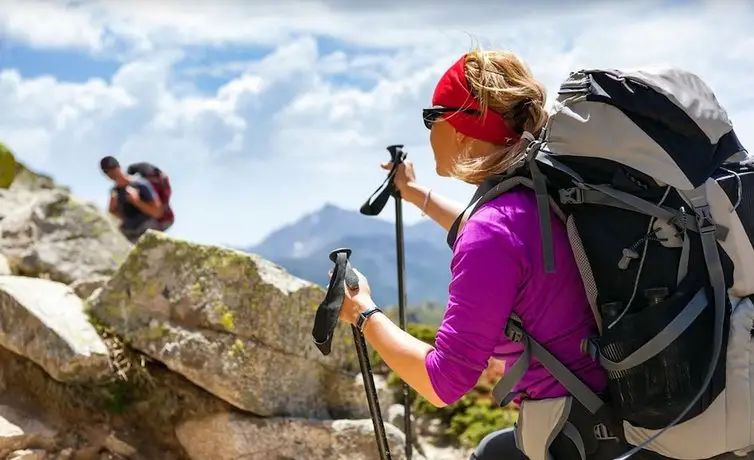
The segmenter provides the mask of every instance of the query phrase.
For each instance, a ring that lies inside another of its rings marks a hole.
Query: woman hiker
[[[545,274],[535,194],[521,186],[483,205],[462,227],[453,246],[448,305],[433,347],[409,335],[379,311],[368,317],[363,330],[366,339],[396,374],[436,407],[449,406],[474,387],[491,358],[502,360],[509,366],[521,356],[522,346],[507,339],[502,332],[512,312],[519,316],[529,332],[595,392],[603,392],[607,381],[605,371],[581,350],[581,341],[597,329],[563,223],[552,217],[554,248],[558,267],[556,273]],[[463,56],[440,78],[433,95],[432,108],[424,110],[424,122],[428,128],[438,176],[455,178],[477,186],[490,176],[502,173],[524,154],[527,134],[537,137],[547,120],[545,87],[532,76],[524,62],[513,53],[475,50]],[[418,185],[411,162],[400,166],[394,180],[402,198],[413,204],[448,231],[464,208]],[[516,405],[524,397],[534,400],[567,396],[567,390],[535,360],[517,387]],[[488,434],[470,458],[478,460],[507,460],[527,458],[516,446],[513,428]],[[360,289],[348,292],[339,319],[355,325],[360,313],[375,308],[366,277],[360,274]],[[580,459],[578,449],[560,433],[549,447],[554,460]],[[616,441],[604,444],[589,460],[619,457],[632,447]],[[640,451],[634,458],[663,458],[649,451]],[[391,163],[381,165],[390,170]]]

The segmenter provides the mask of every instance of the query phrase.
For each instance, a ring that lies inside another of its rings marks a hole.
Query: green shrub
[[[14,180],[17,173],[17,164],[13,154],[4,144],[0,143],[0,188],[7,189]]]
[[[462,445],[469,447],[475,447],[488,433],[514,425],[519,412],[512,406],[503,408],[497,407],[491,397],[490,388],[483,374],[478,385],[454,404],[441,408],[437,408],[416,393],[413,389],[409,389],[413,412],[417,415],[424,415],[439,419],[446,428],[447,435],[457,438]],[[437,327],[421,324],[408,324],[408,333],[433,346],[437,331]],[[402,380],[392,371],[388,371],[387,384],[392,389],[398,401],[402,401]],[[384,362],[374,352],[373,357],[375,370],[385,368]]]

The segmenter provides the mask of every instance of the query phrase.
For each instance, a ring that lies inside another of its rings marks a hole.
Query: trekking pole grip
[[[312,334],[315,344],[323,355],[330,355],[333,335],[338,323],[340,311],[342,308],[345,297],[345,285],[350,289],[357,289],[359,285],[359,279],[349,262],[352,251],[348,248],[340,248],[332,251],[329,255],[330,260],[335,264],[330,279],[324,299],[316,311]]]
[[[359,278],[349,261],[352,251],[348,248],[340,248],[332,251],[329,255],[330,260],[335,264],[329,282],[325,298],[318,308],[316,314],[312,333],[315,344],[322,354],[326,356],[330,353],[334,334],[346,294],[344,289],[356,290],[359,286]],[[379,400],[370,365],[367,346],[363,335],[356,326],[351,325],[352,332],[364,385],[378,449],[381,460],[391,460],[391,454],[379,403]]]
[[[391,156],[391,161],[394,165],[398,165],[404,162],[408,154],[403,150],[404,145],[400,144],[392,145],[386,147]]]
[[[394,183],[394,177],[397,172],[398,167],[405,161],[407,154],[403,149],[404,145],[389,145],[387,149],[391,157],[391,161],[393,165],[389,175],[389,189],[394,198],[400,201],[401,195]]]

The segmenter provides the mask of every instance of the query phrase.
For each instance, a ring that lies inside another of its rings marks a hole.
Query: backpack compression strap
[[[511,391],[524,375],[530,364],[531,357],[535,358],[586,408],[594,415],[602,408],[603,401],[542,345],[531,337],[523,328],[521,320],[513,314],[506,324],[505,336],[512,341],[523,344],[524,352],[492,389],[495,400],[501,407],[507,405],[517,393]],[[599,354],[596,344],[590,343],[589,351],[592,356],[599,359],[600,363],[606,370],[616,372],[631,369],[651,359],[671,345],[698,317],[708,305],[704,289],[701,289],[681,312],[659,333],[634,352],[619,362],[612,361]]]
[[[593,414],[597,414],[606,407],[604,401],[554,356],[542,345],[525,332],[519,317],[513,314],[506,324],[505,335],[508,339],[523,345],[524,350],[521,356],[505,373],[503,377],[497,382],[492,391],[493,397],[498,405],[502,407],[510,403],[517,394],[511,391],[528,370],[532,356],[536,358],[568,391],[576,399],[588,410]]]

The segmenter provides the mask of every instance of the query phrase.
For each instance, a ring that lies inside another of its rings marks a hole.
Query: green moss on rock
[[[235,325],[234,321],[233,312],[225,305],[221,304],[217,307],[216,311],[220,317],[219,322],[226,328],[230,330],[235,329]]]
[[[16,176],[17,172],[17,164],[13,154],[4,144],[0,143],[0,188],[5,189],[9,188]]]

